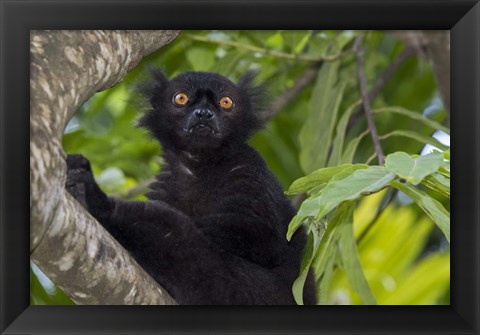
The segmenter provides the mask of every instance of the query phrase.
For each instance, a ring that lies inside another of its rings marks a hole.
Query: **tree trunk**
[[[137,65],[144,56],[172,41],[179,32],[166,30],[162,31],[32,31],[30,37],[31,68],[30,101],[30,182],[31,186],[30,205],[31,227],[30,244],[31,258],[40,269],[61,288],[78,304],[175,304],[175,302],[129,255],[78,202],[73,199],[65,189],[66,165],[62,142],[64,128],[77,109],[96,92],[110,87],[121,81],[127,72]]]
[[[447,113],[447,121],[449,124],[450,112],[450,32],[447,30],[430,31],[424,30],[422,31],[392,31],[393,34],[402,40],[406,46],[416,49],[422,53],[426,50],[426,54],[431,62],[433,71],[442,100]]]
[[[450,31],[422,31],[422,37],[425,43],[428,53],[432,63],[433,69],[442,99],[448,116],[450,112]]]

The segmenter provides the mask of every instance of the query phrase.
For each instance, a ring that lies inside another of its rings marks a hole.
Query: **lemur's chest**
[[[181,170],[173,171],[173,173],[162,178],[162,181],[165,186],[165,190],[167,195],[165,200],[175,207],[193,218],[214,214],[218,203],[222,185],[222,178],[218,178],[214,173],[204,173],[200,176],[185,168],[181,168]]]

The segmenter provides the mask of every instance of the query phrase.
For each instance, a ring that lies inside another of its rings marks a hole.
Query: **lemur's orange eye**
[[[184,105],[189,101],[189,99],[187,94],[183,92],[179,92],[181,93],[177,93],[174,97],[174,100],[175,104],[183,106]]]
[[[229,97],[227,96],[223,96],[219,101],[220,106],[225,109],[230,109],[232,108],[234,104],[233,100]]]

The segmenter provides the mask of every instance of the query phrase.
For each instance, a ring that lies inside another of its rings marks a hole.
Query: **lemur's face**
[[[162,75],[157,75],[155,85],[152,89],[150,99],[153,109],[141,120],[141,124],[151,130],[164,146],[187,151],[214,149],[229,143],[243,142],[254,129],[258,128],[259,124],[255,109],[255,96],[252,92],[251,77],[245,78],[236,85],[226,78],[214,73],[198,72],[186,72],[169,81]]]
[[[192,74],[188,73],[179,76],[173,79],[170,83],[168,92],[166,95],[167,100],[171,96],[170,106],[169,111],[178,117],[178,134],[187,141],[202,142],[220,139],[225,136],[230,132],[237,121],[242,110],[242,100],[237,87],[227,79],[216,75],[196,73]]]

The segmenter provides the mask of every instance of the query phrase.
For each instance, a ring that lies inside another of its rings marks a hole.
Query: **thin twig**
[[[408,47],[398,55],[385,71],[382,74],[373,87],[370,91],[368,96],[370,102],[373,102],[388,81],[396,72],[401,65],[408,59],[419,52],[419,49],[412,46],[413,47]],[[353,114],[349,122],[348,128],[351,128],[353,124],[357,123],[363,109],[361,105]]]
[[[285,91],[279,96],[275,100],[272,104],[269,109],[264,116],[266,120],[270,119],[279,112],[286,106],[294,100],[302,90],[310,84],[316,78],[321,61],[317,63],[308,67],[296,80],[293,86]]]
[[[386,83],[406,60],[417,53],[418,49],[411,47],[407,47],[399,54],[389,66],[382,74],[381,76],[376,82],[374,86],[369,93],[368,97],[370,102],[374,100],[380,92],[383,87]]]
[[[378,222],[378,220],[383,211],[395,198],[395,196],[398,192],[399,191],[390,187],[386,192],[381,201],[378,208],[377,209],[375,216],[369,223],[363,231],[356,239],[357,246],[358,246],[371,230],[376,222]]]
[[[356,38],[354,48],[355,52],[357,61],[357,73],[363,105],[367,120],[369,129],[378,159],[380,165],[384,165],[384,154],[380,142],[375,124],[373,120],[373,115],[370,104],[367,87],[367,84],[363,66],[364,62],[364,51],[362,43],[363,35],[361,34]]]
[[[375,151],[367,160],[365,163],[367,165],[368,165],[374,160],[372,159],[376,159],[374,158],[378,156],[377,155]]]
[[[265,48],[258,47],[250,44],[247,44],[235,41],[221,40],[214,40],[207,37],[188,34],[186,35],[193,40],[225,46],[235,47],[254,52],[258,52],[266,55],[273,56],[280,58],[295,60],[314,62],[327,61],[333,61],[338,59],[344,56],[352,53],[352,50],[343,51],[333,55],[323,56],[311,56],[300,54],[295,54],[287,53]]]
[[[447,31],[428,31],[424,30],[419,33],[421,40],[425,42],[427,53],[432,64],[432,68],[443,103],[447,113],[444,121],[449,125],[450,109],[450,37],[450,33]]]

